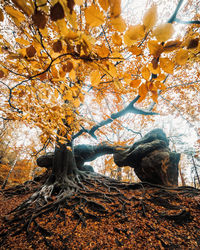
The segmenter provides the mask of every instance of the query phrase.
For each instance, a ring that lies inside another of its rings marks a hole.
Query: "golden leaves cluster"
[[[13,4],[0,9],[0,21],[4,22],[5,17],[12,21],[18,31],[15,41],[16,47],[5,38],[1,38],[4,47],[0,51],[4,56],[5,60],[2,64],[0,70],[0,78],[4,79],[8,76],[10,81],[15,82],[29,81],[32,91],[18,88],[14,93],[25,102],[30,102],[37,97],[47,105],[49,100],[61,108],[49,107],[52,113],[64,111],[60,106],[59,101],[69,106],[67,118],[55,115],[60,122],[61,131],[65,131],[64,119],[75,131],[78,127],[74,114],[84,100],[83,86],[90,85],[97,96],[100,91],[102,96],[112,92],[119,98],[121,93],[134,93],[139,92],[140,100],[144,100],[151,91],[153,100],[157,102],[157,91],[166,89],[163,81],[167,74],[173,74],[177,65],[183,66],[188,62],[190,51],[199,48],[199,37],[192,37],[185,45],[178,39],[172,39],[174,32],[174,24],[157,24],[158,20],[157,8],[155,4],[146,11],[141,23],[127,26],[121,15],[121,0],[107,0],[89,1],[87,6],[83,5],[84,1],[80,0],[53,0],[50,5],[46,0],[36,0],[37,8],[32,0],[12,0]],[[126,51],[133,56],[133,61],[124,65]],[[43,124],[40,128],[48,130],[48,125]],[[41,82],[46,84],[44,88],[39,87]],[[81,7],[81,15],[75,10]],[[8,69],[17,73],[14,77]],[[26,111],[34,108],[29,104]],[[152,75],[157,76],[152,81]],[[16,105],[20,105],[15,98]],[[22,29],[24,34],[19,35]],[[101,36],[95,35],[101,32]],[[42,104],[38,104],[42,110]]]

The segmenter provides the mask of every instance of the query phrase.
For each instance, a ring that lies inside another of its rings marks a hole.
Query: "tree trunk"
[[[53,166],[51,174],[48,180],[48,184],[51,184],[56,182],[58,184],[68,184],[70,180],[72,180],[74,176],[75,176],[77,172],[77,168],[73,151],[69,150],[65,144],[60,144],[56,145],[53,160]]]

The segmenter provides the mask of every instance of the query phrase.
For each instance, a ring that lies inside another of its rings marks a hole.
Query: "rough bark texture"
[[[84,166],[85,162],[89,162],[94,160],[98,157],[107,154],[112,154],[117,152],[116,148],[112,146],[105,143],[102,143],[98,145],[83,145],[85,144],[75,146],[74,149],[74,156],[77,168],[80,170],[85,171],[89,171],[93,172],[94,171],[93,168],[92,169],[90,165],[90,168],[86,167],[89,165],[85,165]],[[41,167],[44,167],[48,169],[52,169],[54,160],[55,153],[54,152],[50,152],[46,154],[41,156],[37,159],[37,165]]]
[[[67,154],[65,146],[65,150],[59,147],[57,154],[57,159],[55,160],[55,153],[48,153],[42,156],[37,159],[37,164],[41,167],[45,167],[50,170],[53,166],[54,161],[54,171],[61,170],[60,164],[62,166],[62,170],[69,174],[69,170],[66,169],[68,165],[72,170],[72,166],[76,165],[79,170],[92,172],[94,171],[92,167],[84,164],[89,161],[91,161],[102,155],[107,154],[114,154],[114,160],[116,164],[120,167],[127,166],[134,168],[136,174],[142,182],[143,181],[166,186],[178,186],[178,165],[180,158],[180,154],[175,152],[171,152],[169,148],[169,142],[167,138],[165,133],[160,129],[155,129],[150,132],[146,134],[143,138],[135,142],[132,146],[126,147],[120,147],[112,146],[105,143],[100,144],[95,146],[89,145],[81,145],[75,146],[74,151],[74,157],[76,164],[69,163]]]
[[[171,152],[168,146],[169,144],[168,140],[164,132],[160,129],[154,129],[143,137],[142,139],[136,142],[128,149],[114,154],[114,161],[119,167],[128,166],[132,167],[137,175],[141,181],[146,181],[151,183],[158,184],[166,186],[178,186],[178,165],[180,158],[180,154],[175,152]]]

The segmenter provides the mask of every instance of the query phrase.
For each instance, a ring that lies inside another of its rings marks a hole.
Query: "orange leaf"
[[[149,69],[147,67],[143,67],[141,72],[143,77],[145,80],[149,80],[151,74],[150,73]]]
[[[156,58],[158,58],[163,51],[163,46],[159,44],[156,40],[150,40],[148,43],[148,47],[151,55],[152,55]]]
[[[115,18],[120,16],[121,12],[121,0],[109,0],[110,8],[111,17],[114,17]]]
[[[139,93],[140,97],[138,101],[139,102],[140,102],[145,99],[148,92],[148,87],[147,89],[146,83],[143,83],[139,88]]]
[[[92,71],[90,75],[90,79],[91,83],[92,86],[96,86],[100,83],[101,79],[101,78],[100,74],[98,70],[94,71]]]
[[[132,80],[130,83],[130,87],[135,88],[139,87],[139,86],[141,82],[141,80],[137,79],[136,80]]]
[[[181,65],[185,65],[187,61],[188,57],[188,51],[185,49],[180,49],[177,53],[175,59],[177,63],[177,64]]]
[[[110,51],[109,50],[105,45],[104,43],[103,45],[98,48],[97,53],[100,57],[107,57],[109,55]]]
[[[111,18],[110,21],[111,24],[117,31],[122,32],[126,29],[126,24],[124,20],[120,15],[119,17],[115,18]]]
[[[137,46],[134,45],[132,46],[128,49],[132,54],[137,56],[142,54],[142,49],[137,47]]]
[[[173,40],[175,41],[169,41],[165,43],[164,48],[164,52],[170,52],[180,47],[181,41],[177,40]]]
[[[98,0],[99,3],[101,7],[104,11],[107,11],[109,6],[109,0]]]
[[[158,100],[158,95],[157,91],[151,91],[151,97],[154,102],[157,103],[158,102],[157,98]]]
[[[124,36],[124,40],[125,44],[129,46],[133,45],[136,41],[143,38],[145,34],[144,29],[144,25],[133,25],[135,26],[130,26],[126,32]]]
[[[143,18],[143,23],[147,31],[152,28],[155,24],[157,20],[157,6],[155,5],[153,5],[145,14]]]
[[[112,40],[115,45],[120,46],[122,45],[122,39],[118,34],[116,31],[112,36]]]
[[[85,11],[85,15],[86,23],[90,25],[92,27],[96,27],[102,25],[104,23],[105,19],[104,15],[102,11],[100,11],[99,7],[93,4],[92,5],[88,7]]]
[[[170,23],[163,23],[165,24],[160,24],[160,25],[156,27],[152,34],[152,35],[156,37],[156,39],[160,42],[164,42],[171,38],[172,34],[173,36],[174,30],[173,25]]]
[[[160,66],[166,73],[173,74],[174,66],[175,66],[174,64],[170,59],[166,58],[160,58]]]

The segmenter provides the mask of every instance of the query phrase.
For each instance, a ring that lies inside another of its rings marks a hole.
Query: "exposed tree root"
[[[66,224],[69,219],[65,209],[69,209],[72,217],[76,222],[69,235],[64,237],[59,235],[60,240],[64,243],[74,234],[78,225],[87,226],[87,221],[100,221],[105,217],[113,216],[119,219],[122,224],[128,220],[128,212],[130,208],[137,210],[136,217],[140,214],[145,217],[150,212],[163,219],[167,219],[172,220],[176,223],[184,223],[192,221],[193,218],[189,209],[180,203],[178,206],[172,203],[179,200],[179,195],[192,196],[200,195],[200,191],[191,187],[187,187],[169,188],[147,183],[121,183],[115,180],[96,174],[82,174],[77,178],[76,176],[72,181],[60,184],[56,182],[49,185],[43,183],[42,187],[38,190],[27,200],[12,211],[6,216],[4,225],[0,230],[1,244],[6,244],[6,237],[10,235],[17,236],[25,231],[30,240],[35,238],[38,233],[41,235],[46,247],[53,249],[51,238],[55,233],[41,225],[39,218],[43,218],[44,215],[51,213],[51,217],[56,218],[58,224],[62,223]],[[15,188],[15,193],[9,189],[4,193],[8,192],[9,196],[21,194],[22,190],[25,193],[29,184],[28,182],[26,185]],[[32,190],[36,190],[36,184],[31,183],[35,185]],[[152,205],[160,209],[153,208]]]

